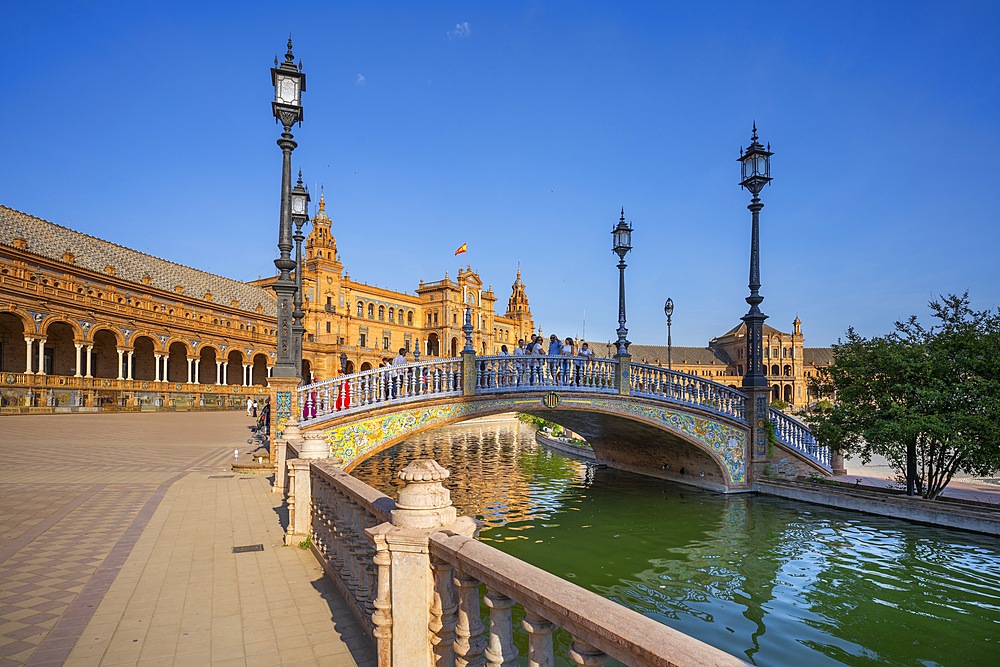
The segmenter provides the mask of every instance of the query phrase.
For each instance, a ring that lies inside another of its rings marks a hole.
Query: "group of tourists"
[[[540,335],[532,335],[528,342],[521,338],[512,355],[505,345],[501,346],[500,356],[529,357],[545,356],[550,358],[547,362],[527,360],[499,365],[492,377],[481,378],[480,382],[488,385],[495,383],[500,386],[547,383],[568,384],[581,384],[585,365],[595,358],[586,341],[578,347],[573,338],[568,337],[562,342],[556,334],[550,334],[548,348],[545,347],[545,339]],[[563,361],[550,357],[564,357]]]

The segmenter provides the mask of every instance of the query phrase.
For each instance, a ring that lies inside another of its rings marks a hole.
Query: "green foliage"
[[[960,468],[973,474],[987,475],[1000,467],[1000,332],[1000,312],[971,310],[967,293],[960,296],[950,295],[928,304],[937,323],[929,329],[922,326],[915,316],[895,324],[894,332],[867,340],[849,328],[845,341],[834,346],[834,363],[822,372],[818,385],[823,394],[836,396],[836,405],[817,405],[807,418],[819,440],[847,454],[859,454],[864,462],[877,454],[887,458],[895,471],[904,473],[908,448],[917,455],[917,491],[926,498],[936,498]]]
[[[785,411],[789,407],[788,403],[782,400],[774,400],[770,402],[770,407],[780,411]]]
[[[301,549],[308,550],[311,546],[311,535],[307,535],[305,539],[298,544],[298,547]]]

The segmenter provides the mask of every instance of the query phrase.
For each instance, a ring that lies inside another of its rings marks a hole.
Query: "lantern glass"
[[[307,197],[304,191],[298,192],[293,191],[291,195],[292,202],[292,208],[291,210],[293,215],[304,216],[306,215],[306,209]]]
[[[625,250],[630,249],[630,237],[631,229],[623,225],[620,225],[613,230],[614,250]]]
[[[674,310],[674,304],[671,298],[667,298],[664,308],[665,315],[669,318],[671,317]]]
[[[300,84],[298,75],[290,75],[277,72],[275,75],[275,102],[278,103],[293,106],[300,106]]]

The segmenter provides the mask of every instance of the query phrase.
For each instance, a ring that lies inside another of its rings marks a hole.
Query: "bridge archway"
[[[320,431],[332,454],[341,458],[348,471],[362,461],[418,433],[467,420],[507,412],[520,412],[535,415],[560,424],[582,435],[591,443],[598,460],[614,467],[673,480],[718,491],[748,490],[748,433],[747,426],[705,413],[611,396],[563,396],[555,407],[546,407],[540,395],[466,397],[459,401],[440,401],[415,407],[397,405],[359,414],[336,416],[324,422],[306,425],[305,433]]]

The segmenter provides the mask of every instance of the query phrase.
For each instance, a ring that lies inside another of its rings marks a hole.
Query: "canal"
[[[434,458],[452,472],[447,484],[458,511],[484,521],[480,540],[756,665],[996,665],[1000,648],[1000,546],[994,538],[750,494],[725,496],[611,469],[603,469],[558,455],[535,443],[532,428],[509,421],[454,426],[411,439],[360,464],[352,474],[395,498],[396,472],[414,458]]]

